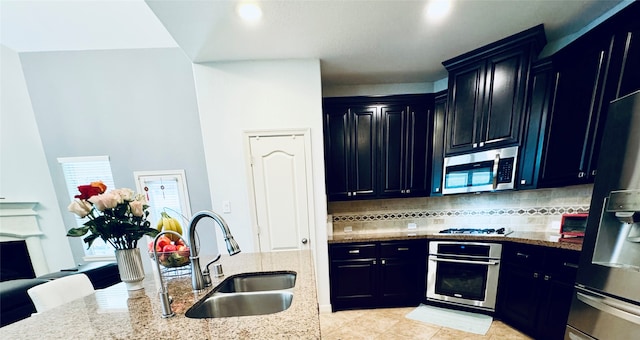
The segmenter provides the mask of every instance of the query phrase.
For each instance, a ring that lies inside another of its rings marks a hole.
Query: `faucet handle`
[[[205,287],[209,287],[213,284],[212,283],[211,279],[210,274],[208,271],[204,271],[202,274],[204,285]]]
[[[209,267],[210,265],[216,262],[220,259],[221,255],[222,254],[218,254],[216,258],[215,258],[211,261],[205,265],[205,268],[202,274],[205,287],[207,287],[211,286],[212,283],[210,274]]]

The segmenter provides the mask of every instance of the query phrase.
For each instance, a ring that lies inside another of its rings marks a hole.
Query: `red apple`
[[[178,254],[181,256],[185,257],[189,257],[190,255],[190,251],[188,247],[184,245],[179,245],[177,248]]]
[[[177,251],[177,247],[174,245],[172,244],[168,244],[163,246],[162,251],[166,253],[169,253]]]

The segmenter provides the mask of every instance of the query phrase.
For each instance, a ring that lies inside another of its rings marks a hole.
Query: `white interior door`
[[[250,152],[255,214],[257,224],[260,252],[309,249],[309,211],[307,181],[307,171],[305,151],[305,138],[301,135],[274,135],[272,136],[249,136],[249,142]]]

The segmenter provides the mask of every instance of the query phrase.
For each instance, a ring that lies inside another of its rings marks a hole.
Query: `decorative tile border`
[[[589,213],[589,206],[569,206],[567,207],[543,207],[486,209],[463,209],[441,210],[403,211],[377,212],[369,214],[333,214],[333,222],[356,222],[396,220],[423,218],[467,216],[547,216],[560,215],[566,213]]]

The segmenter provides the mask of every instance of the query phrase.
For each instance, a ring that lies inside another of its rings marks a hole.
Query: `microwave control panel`
[[[511,183],[512,179],[514,167],[514,158],[505,158],[499,160],[498,167],[497,176],[498,178],[497,183]]]

